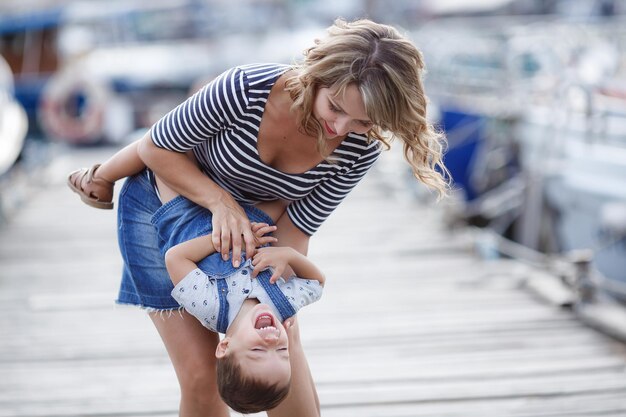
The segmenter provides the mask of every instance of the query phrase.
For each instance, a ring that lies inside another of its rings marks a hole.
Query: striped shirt
[[[232,68],[226,71],[167,114],[152,127],[151,136],[156,146],[178,152],[185,152],[192,149],[204,172],[221,187],[230,193],[239,203],[253,205],[258,202],[282,199],[290,201],[287,212],[294,225],[308,235],[312,235],[368,171],[380,155],[383,146],[377,141],[368,142],[366,136],[350,133],[334,151],[332,163],[324,161],[304,173],[292,174],[279,171],[261,161],[257,148],[257,139],[265,105],[272,87],[278,78],[292,67],[279,64],[254,64]]]

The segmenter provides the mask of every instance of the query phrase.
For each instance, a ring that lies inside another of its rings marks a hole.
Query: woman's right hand
[[[257,242],[251,229],[249,220],[245,212],[229,193],[220,187],[199,169],[191,155],[177,152],[157,147],[152,140],[149,131],[139,142],[137,150],[142,161],[175,192],[184,196],[197,204],[210,210],[213,215],[212,224],[213,228],[212,241],[216,250],[222,254],[223,259],[228,260],[231,247],[233,252],[233,265],[240,263],[242,247],[243,245],[248,259],[254,255]]]
[[[232,263],[234,267],[240,267],[242,245],[246,254],[246,259],[250,259],[255,253],[258,241],[252,229],[251,224],[243,208],[228,194],[225,191],[218,204],[211,208],[212,214],[212,224],[213,228],[212,237],[212,241],[216,251],[220,252],[223,260],[229,260],[229,252],[232,247]]]

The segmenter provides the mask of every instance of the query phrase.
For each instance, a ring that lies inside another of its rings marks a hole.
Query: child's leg
[[[122,149],[115,154],[106,161],[102,163],[95,174],[95,178],[101,178],[109,182],[113,183],[123,178],[131,176],[140,172],[146,167],[142,160],[139,158],[138,149],[139,141],[135,141]]]
[[[179,194],[167,185],[160,177],[155,175],[156,182],[160,200],[163,204],[178,196]],[[195,157],[191,151],[186,153],[187,157],[195,163],[197,163]]]
[[[127,146],[118,152],[102,164],[97,164],[89,168],[85,168],[74,171],[69,175],[67,182],[69,187],[80,196],[81,200],[87,204],[97,208],[105,209],[109,209],[113,208],[112,197],[113,199],[113,190],[115,181],[133,175],[142,171],[145,167],[145,165],[138,155],[138,141]]]
[[[162,203],[164,204],[174,198],[180,195],[172,189],[157,176],[155,176],[159,197]]]

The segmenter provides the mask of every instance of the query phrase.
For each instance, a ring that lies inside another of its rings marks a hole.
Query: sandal
[[[84,168],[71,172],[68,177],[67,183],[70,188],[79,195],[83,202],[93,207],[101,209],[113,209],[114,204],[112,203],[113,195],[114,183],[108,181],[104,179],[94,177],[95,172],[100,167],[100,163],[88,168]],[[84,187],[82,186],[85,176]]]

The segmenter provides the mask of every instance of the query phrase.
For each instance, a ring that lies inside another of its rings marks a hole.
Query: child
[[[269,213],[279,213],[281,202],[266,202],[253,206],[242,206],[247,214],[260,247],[249,261],[242,255],[239,267],[235,268],[230,261],[224,261],[214,248],[211,237],[211,212],[176,193],[156,176],[154,182],[163,204],[153,215],[151,221],[157,229],[160,247],[171,279],[175,286],[171,293],[178,303],[210,330],[226,334],[216,349],[219,391],[225,402],[236,411],[243,413],[253,413],[275,408],[288,393],[291,370],[289,362],[288,340],[284,323],[303,306],[316,301],[320,298],[325,279],[320,270],[303,255],[290,247],[267,247],[277,240],[267,234],[277,230]],[[84,202],[97,208],[111,208],[114,182],[123,177],[135,174],[145,168],[137,153],[135,144],[131,144],[101,165],[72,172],[67,180],[70,188],[79,194]],[[280,277],[290,267],[297,276],[286,280]],[[101,170],[107,174],[105,178],[98,176]]]
[[[304,256],[290,247],[261,247],[250,261],[242,260],[243,265],[235,270],[230,262],[222,260],[215,252],[210,235],[203,235],[170,247],[165,256],[167,268],[175,287],[171,294],[187,311],[198,319],[209,329],[226,334],[216,349],[218,381],[220,393],[225,402],[235,410],[244,413],[258,412],[276,407],[289,390],[290,371],[287,334],[282,322],[294,315],[299,308],[320,298],[325,276]],[[276,230],[273,225],[253,222],[253,231],[263,245],[275,240],[266,233]],[[287,266],[291,267],[297,276],[310,278],[292,278],[286,281],[279,277]],[[207,274],[203,271],[212,270],[214,274]],[[268,266],[273,268],[273,273],[267,270]]]

